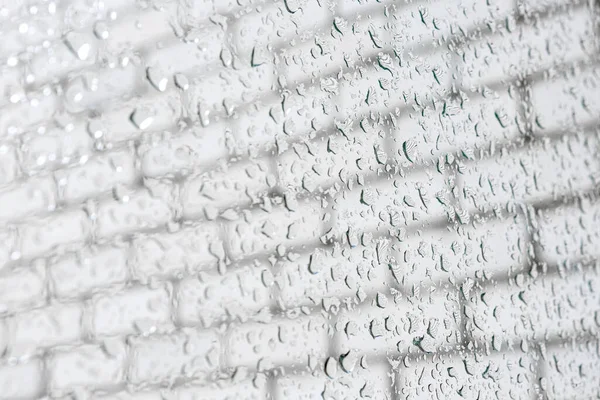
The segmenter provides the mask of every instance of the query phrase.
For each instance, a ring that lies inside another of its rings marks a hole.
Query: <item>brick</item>
[[[149,229],[164,225],[171,219],[172,213],[166,201],[159,197],[154,197],[148,190],[140,190],[127,197],[127,201],[109,200],[102,203],[98,206],[97,219],[96,234],[101,237],[109,237],[120,234],[125,234],[142,229]]]
[[[0,185],[4,185],[13,182],[19,175],[19,162],[17,156],[17,152],[15,148],[11,146],[4,144],[0,144]]]
[[[100,290],[124,284],[128,276],[127,255],[128,249],[110,245],[98,247],[86,247],[75,253],[70,253],[51,263],[48,267],[48,271],[52,284],[52,293],[59,298],[74,298],[93,293]]]
[[[268,388],[264,385],[259,386],[252,380],[246,379],[240,383],[239,378],[234,377],[234,382],[220,384],[216,387],[189,386],[176,389],[176,397],[181,400],[193,400],[199,397],[205,400],[237,399],[242,400],[264,400],[269,399]],[[242,374],[240,371],[235,374]]]
[[[195,76],[198,73],[206,73],[208,68],[212,66],[217,62],[220,62],[219,57],[224,45],[224,30],[216,24],[207,24],[208,19],[197,24],[194,20],[193,25],[186,34],[186,40],[174,43],[170,43],[165,47],[154,49],[145,57],[146,64],[163,72],[170,75],[177,73],[187,73],[191,76]],[[195,2],[190,5],[196,5],[200,2]]]
[[[189,107],[200,115],[203,125],[207,125],[211,113],[223,114],[224,108],[226,103],[234,107],[238,107],[245,103],[251,103],[272,90],[275,83],[275,68],[269,64],[262,64],[253,68],[249,62],[245,65],[241,66],[239,70],[227,69],[223,70],[218,74],[212,74],[192,81],[188,90],[190,92],[188,100],[190,103]]]
[[[148,95],[142,97],[138,97],[124,102],[120,102],[108,108],[99,120],[106,128],[105,140],[114,143],[120,143],[139,138],[143,131],[155,131],[169,130],[174,128],[177,120],[182,116],[182,107],[178,92],[173,87],[164,92],[152,92]],[[140,118],[139,126],[132,120],[135,113],[139,113],[138,117]],[[142,122],[148,122],[149,126],[141,126]],[[150,118],[146,121],[146,117]]]
[[[45,40],[50,40],[54,41],[58,39],[60,34],[66,28],[60,23],[62,19],[56,18],[56,14],[52,15],[48,13],[42,14],[45,10],[40,6],[42,12],[35,15],[35,18],[25,18],[21,15],[19,19],[18,12],[23,10],[24,6],[20,3],[21,10],[16,10],[16,13],[11,15],[15,20],[11,20],[11,27],[3,32],[3,41],[4,43],[2,51],[3,58],[9,55],[16,55],[26,51],[28,46],[40,45]],[[25,35],[13,26],[23,21],[27,21],[27,31]]]
[[[208,168],[221,158],[227,156],[227,150],[225,146],[225,127],[221,124],[216,123],[205,128],[191,130],[155,143],[143,143],[138,151],[141,161],[141,170],[145,176],[154,177],[170,174],[189,172],[199,168]]]
[[[228,349],[225,362],[227,366],[244,366],[248,368],[256,368],[259,361],[266,368],[283,365],[303,367],[308,365],[309,356],[320,358],[325,353],[328,345],[326,319],[321,316],[302,316],[295,319],[281,318],[271,320],[268,324],[256,323],[249,323],[233,327],[228,336]]]
[[[369,359],[363,368],[360,364],[360,357],[358,357],[352,371],[345,371],[336,358],[329,358],[330,362],[338,363],[337,368],[337,373],[330,378],[322,371],[326,368],[322,365],[318,365],[317,370],[310,374],[287,374],[276,379],[274,391],[278,398],[309,399],[321,398],[325,399],[368,398],[381,399],[390,398],[393,389],[389,378],[389,366]],[[355,356],[350,353],[350,357]]]
[[[406,62],[409,50],[441,38],[450,33],[449,25],[463,15],[453,10],[451,5],[445,6],[439,2],[433,6],[425,8],[423,4],[403,4],[398,6],[390,1],[378,1],[347,4],[337,4],[336,19],[331,26],[306,39],[303,43],[295,43],[293,47],[282,50],[282,69],[289,83],[296,83],[351,70],[357,65],[366,65],[369,58],[376,59],[381,53],[390,53],[393,48]],[[379,75],[371,68],[364,68],[360,74],[370,71],[364,81],[369,81],[374,87],[379,86],[378,77],[400,83],[399,76],[394,72],[409,73],[410,68],[398,69],[398,65],[393,65],[395,71]],[[365,9],[365,14],[358,15],[344,11],[353,7]],[[347,101],[348,97],[340,96],[340,101]],[[472,13],[466,21],[473,22]],[[424,10],[423,17],[418,10]],[[426,24],[422,22],[423,18],[427,19]],[[436,26],[432,27],[434,17]],[[352,78],[360,78],[360,75]]]
[[[434,293],[425,293],[423,289],[417,298],[409,299],[396,299],[388,290],[379,293],[387,298],[387,305],[380,307],[378,295],[373,305],[365,304],[351,311],[341,312],[336,323],[335,344],[335,351],[343,355],[349,350],[354,350],[366,355],[372,355],[384,352],[396,352],[405,353],[424,352],[428,353],[450,348],[460,342],[460,319],[458,298],[456,292]]]
[[[16,230],[12,227],[8,226],[3,229],[0,229],[0,270],[3,270],[14,254],[17,246],[17,235]]]
[[[476,161],[461,170],[463,207],[472,212],[488,210],[498,206],[504,206],[508,203],[535,202],[551,199],[564,194],[588,190],[596,186],[597,177],[600,166],[593,150],[598,140],[590,136],[569,136],[562,139],[519,149],[515,148],[503,151],[501,155]]]
[[[173,233],[164,233],[142,234],[135,237],[132,244],[132,259],[131,264],[134,278],[143,282],[153,277],[172,277],[207,269],[212,268],[220,261],[224,261],[223,243],[220,237],[218,226],[208,223],[201,223],[184,227],[180,231]]]
[[[149,7],[144,10],[137,8],[131,11],[135,13],[136,19],[136,23],[123,19],[119,19],[117,23],[112,24],[110,28],[110,35],[106,42],[106,46],[115,53],[119,53],[125,50],[132,50],[136,49],[141,50],[145,47],[153,46],[157,43],[166,41],[173,33],[173,28],[169,22],[168,14],[174,12],[171,5],[164,5],[161,10]],[[124,7],[121,3],[119,8]]]
[[[160,390],[148,391],[133,392],[126,390],[115,393],[109,394],[101,393],[97,393],[91,396],[91,400],[163,400],[162,394]]]
[[[334,20],[333,35],[337,35],[337,31],[341,31],[346,40],[353,43],[355,48],[352,52],[351,57],[356,60],[362,61],[381,52],[391,50],[394,44],[394,35],[397,29],[394,23],[402,11],[404,7],[396,7],[389,0],[385,0],[378,4],[372,1],[362,2],[362,4],[349,4],[338,3],[338,11],[342,20]],[[362,8],[363,13],[358,9]],[[350,11],[353,7],[355,11]]]
[[[0,399],[18,399],[37,398],[43,394],[44,387],[43,368],[43,362],[37,358],[26,362],[15,365],[4,365],[0,366],[0,387],[2,387],[0,394]]]
[[[481,85],[486,85],[503,80],[507,80],[525,74],[529,74],[549,68],[553,65],[575,61],[585,58],[594,50],[593,43],[592,22],[589,11],[582,7],[572,12],[568,17],[561,13],[555,14],[548,18],[539,19],[535,25],[528,25],[524,24],[513,26],[509,32],[496,33],[490,37],[468,44],[462,57],[462,71],[463,83],[466,87]]]
[[[69,111],[74,112],[98,108],[105,109],[113,103],[121,98],[130,96],[136,89],[136,85],[140,83],[138,77],[141,73],[139,67],[130,63],[126,65],[121,64],[115,67],[116,62],[112,59],[113,67],[105,68],[96,68],[85,71],[79,79],[73,79],[70,86],[66,88],[67,98],[67,103],[70,107]],[[99,138],[105,137],[108,132],[103,131]],[[79,94],[83,95],[79,100],[74,97]],[[88,90],[89,86],[92,86],[92,90]],[[71,90],[73,94],[68,97]]]
[[[219,358],[220,350],[219,337],[216,332],[206,332],[200,333],[193,330],[185,330],[174,334],[156,336],[132,340],[131,346],[131,366],[129,378],[133,384],[151,384],[170,383],[183,376],[189,378],[201,378],[210,372],[219,368]]]
[[[296,36],[315,30],[328,23],[332,17],[328,7],[318,1],[310,0],[293,13],[288,12],[284,3],[265,4],[260,11],[247,14],[235,21],[231,29],[234,44],[237,48],[246,49],[247,53],[244,58],[251,59],[251,52],[254,46],[258,47],[278,44],[282,45]]]
[[[426,171],[417,171],[395,179],[382,179],[366,184],[362,187],[358,186],[351,191],[340,192],[334,200],[336,213],[333,225],[334,234],[340,236],[345,235],[349,228],[355,233],[374,231],[380,231],[425,225],[429,222],[447,218],[451,208],[448,200],[449,194],[442,175],[436,172]],[[440,198],[445,199],[445,204],[440,203]]]
[[[539,136],[549,135],[554,132],[561,134],[565,131],[571,131],[580,125],[593,124],[600,118],[600,101],[597,95],[597,89],[600,84],[600,66],[596,64],[585,68],[578,68],[573,71],[552,78],[547,80],[534,83],[532,89],[532,101],[535,120],[537,127],[537,132]]]
[[[221,276],[214,273],[203,273],[198,277],[189,277],[179,282],[176,294],[178,306],[178,318],[184,325],[194,325],[200,323],[206,327],[216,323],[228,322],[232,320],[238,320],[245,322],[261,309],[271,304],[269,289],[272,277],[270,270],[257,262],[256,265],[246,266]]]
[[[403,147],[404,143],[411,141],[415,146],[416,161],[421,162],[460,151],[466,152],[473,149],[490,147],[490,143],[500,143],[515,139],[519,135],[515,121],[517,114],[517,103],[505,92],[501,92],[486,98],[472,96],[462,105],[449,101],[445,102],[443,108],[438,111],[412,115],[397,119],[393,133],[395,157],[400,162],[406,163],[407,159]],[[497,115],[502,117],[502,125],[498,120]]]
[[[97,336],[122,335],[135,333],[148,334],[156,331],[161,332],[167,331],[172,328],[171,317],[170,288],[163,284],[153,289],[146,287],[133,287],[116,294],[101,295],[94,298],[91,307],[93,332]]]
[[[99,345],[93,344],[85,345],[52,353],[48,361],[48,388],[51,395],[56,397],[66,395],[82,389],[97,389],[117,387],[125,379],[126,346],[118,340],[113,340],[109,343]]]
[[[259,209],[244,216],[244,220],[230,222],[225,229],[231,257],[237,259],[274,250],[278,245],[289,246],[301,245],[318,237],[320,233],[320,211],[317,205],[307,202],[299,202],[296,211],[290,211],[282,207],[278,207],[269,212]]]
[[[3,112],[0,118],[0,138],[13,137],[19,134],[28,127],[34,126],[50,119],[56,111],[59,100],[57,95],[52,92],[48,87],[43,91],[29,93],[27,101],[9,105]]]
[[[356,2],[352,0],[339,0],[337,3],[337,11],[345,17],[349,18],[364,17],[365,13],[369,13],[375,11],[383,11],[384,7],[393,4],[393,0],[364,0],[360,2]]]
[[[132,185],[137,177],[134,165],[134,157],[130,152],[124,151],[119,151],[91,159],[83,165],[70,169],[61,171],[56,173],[56,177],[59,187],[61,198],[64,202],[74,204],[109,191],[118,185]]]
[[[340,135],[327,138],[319,138],[301,145],[294,145],[279,157],[277,168],[280,182],[283,187],[298,188],[307,188],[311,191],[324,191],[335,183],[344,183],[358,175],[373,174],[379,166],[375,151],[376,147],[381,146],[382,140],[375,135],[363,135],[358,132],[353,132],[346,137]]]
[[[245,6],[240,4],[237,0],[222,0],[224,1],[217,3],[219,4],[214,4],[210,5],[214,13],[223,14],[229,14],[233,15],[236,12],[243,10]],[[204,8],[206,5],[206,0],[203,0],[202,5]],[[195,7],[198,5],[194,5]]]
[[[0,100],[0,105],[4,106],[16,98],[22,98],[24,93],[23,86],[19,81],[21,75],[18,67],[9,65],[8,59],[14,60],[9,56],[6,63],[2,68],[3,80],[0,84],[0,96],[3,100]],[[6,32],[4,36],[9,43],[11,35],[19,35],[15,32],[10,33]],[[11,46],[8,42],[7,45]]]
[[[81,121],[75,121],[71,129],[66,129],[59,127],[50,127],[42,134],[27,134],[23,136],[21,150],[21,166],[25,172],[31,174],[59,168],[65,165],[76,164],[85,159],[91,154],[93,147],[93,139],[88,135],[85,123]]]
[[[6,47],[3,47],[3,55],[20,53],[26,51],[28,46],[36,46],[40,47],[46,41],[53,43],[62,41],[62,34],[70,29],[69,14],[73,12],[73,7],[68,7],[61,3],[51,11],[50,5],[44,6],[38,6],[35,17],[29,18],[22,13],[26,7],[22,2],[14,2],[14,5],[20,8],[10,10],[9,15],[16,18],[11,24],[11,29],[4,32],[6,39]],[[103,3],[104,9],[124,11],[126,2],[122,2],[110,0]],[[26,21],[28,28],[25,35],[15,28],[19,23]],[[93,22],[85,18],[75,24],[79,25],[82,21],[82,25],[88,29]],[[5,9],[14,7],[12,3],[5,8]]]
[[[436,1],[427,4],[409,3],[396,6],[390,18],[394,19],[393,31],[395,41],[394,46],[401,48],[415,48],[420,44],[446,38],[460,29],[465,31],[477,29],[490,20],[500,21],[512,13],[514,9],[513,3],[504,1],[468,2],[460,0],[452,0],[450,1]],[[349,13],[352,7],[344,5],[344,12]],[[357,12],[360,7],[355,5]]]
[[[441,281],[451,283],[469,278],[501,279],[523,269],[527,264],[527,243],[528,239],[526,221],[522,216],[500,220],[489,220],[475,226],[430,230],[426,230],[417,235],[409,237],[399,243],[394,244],[390,252],[393,256],[392,269],[397,279],[404,287],[409,288],[413,285],[434,285]]]
[[[57,193],[55,181],[51,175],[39,178],[31,178],[25,182],[21,182],[17,184],[0,191],[0,204],[4,205],[0,211],[0,220],[7,221],[13,221],[19,219],[55,210]]]
[[[559,7],[579,5],[583,3],[581,0],[575,0],[571,2],[567,2],[564,0],[520,0],[518,4],[522,8],[524,12],[529,13],[542,12],[555,9],[555,8]]]
[[[279,262],[275,270],[275,280],[279,288],[278,299],[285,308],[293,308],[299,306],[318,305],[336,299],[342,302],[356,298],[358,291],[372,292],[385,289],[391,277],[388,268],[383,259],[378,261],[375,242],[367,246],[348,249],[337,247],[333,249],[319,249],[303,254],[297,259],[293,261],[285,260]]]
[[[90,234],[90,222],[85,212],[78,210],[72,210],[54,214],[48,217],[41,219],[32,220],[18,227],[20,246],[20,255],[24,258],[30,258],[40,256],[59,246],[64,246],[75,243],[81,243],[86,241]]]
[[[600,242],[600,233],[597,222],[600,217],[600,205],[583,201],[580,208],[574,205],[547,210],[542,210],[538,213],[540,254],[543,260],[552,265],[558,265],[564,262],[593,261],[598,255],[598,250]]]
[[[0,314],[19,312],[25,309],[43,305],[46,300],[46,273],[43,266],[39,265],[15,269],[0,276]]]
[[[242,151],[274,149],[277,144],[279,154],[285,151],[284,143],[293,141],[314,131],[332,127],[334,122],[336,101],[329,93],[322,91],[319,85],[311,85],[293,92],[286,93],[285,96],[273,94],[261,97],[260,102],[236,110],[240,117],[232,121],[233,125],[232,134],[235,139],[236,148]]]
[[[450,399],[473,398],[526,399],[533,398],[535,393],[535,362],[524,353],[497,353],[489,356],[474,354],[460,355],[456,354],[430,356],[424,359],[412,359],[401,362],[398,374],[397,390],[401,399],[417,399],[426,396],[432,396]]]
[[[263,160],[251,163],[241,163],[192,177],[183,184],[182,191],[183,218],[192,219],[212,214],[212,210],[223,211],[232,207],[249,205],[252,201],[256,202],[261,195],[266,193],[269,187],[268,182],[269,178],[275,179],[269,172],[269,166]]]
[[[83,307],[79,304],[74,303],[70,304],[56,304],[43,308],[21,313],[7,319],[8,356],[18,358],[31,356],[53,346],[76,343],[82,339],[82,329]]]
[[[340,66],[344,65],[346,59],[354,59],[358,57],[356,52],[361,44],[364,44],[365,40],[361,40],[361,38],[351,32],[349,37],[343,36],[335,33],[330,35],[319,34],[314,37],[310,37],[305,41],[283,51],[281,55],[282,62],[280,66],[288,84],[296,84],[320,77],[334,74],[340,70]]]
[[[472,336],[475,340],[491,345],[497,350],[505,344],[520,344],[521,340],[530,341],[548,338],[571,337],[584,332],[598,332],[598,323],[593,318],[600,312],[598,308],[599,294],[592,289],[600,282],[597,272],[576,273],[574,271],[563,277],[556,275],[544,276],[533,280],[525,278],[520,285],[503,283],[497,284],[490,290],[482,289],[474,291],[469,295],[467,325]]]
[[[37,52],[30,62],[31,73],[35,76],[37,81],[41,83],[50,82],[53,78],[62,77],[71,72],[84,69],[93,65],[96,60],[99,44],[90,30],[81,32],[71,31],[75,36],[74,40],[70,41],[67,35],[63,40],[51,43],[47,48],[42,48],[41,51]],[[89,53],[86,55],[82,53],[83,59],[79,58],[77,53],[83,44],[89,45]],[[72,43],[75,51],[69,47],[68,43]]]
[[[333,92],[339,92],[338,102],[344,119],[355,118],[370,113],[388,113],[398,107],[403,107],[417,99],[423,100],[446,95],[451,83],[451,74],[445,60],[448,56],[440,51],[430,53],[423,57],[417,56],[408,57],[401,67],[395,65],[399,62],[388,54],[378,56],[378,64],[374,66],[362,67],[359,73],[348,74],[340,80],[338,89]],[[333,78],[328,78],[330,85]]]
[[[543,377],[541,383],[547,396],[551,398],[592,398],[600,396],[600,373],[597,366],[600,361],[600,353],[597,340],[555,346],[548,348],[546,357],[542,362]]]

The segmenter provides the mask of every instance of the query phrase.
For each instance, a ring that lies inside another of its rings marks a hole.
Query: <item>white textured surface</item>
[[[599,54],[600,4],[594,0],[467,0],[437,1],[371,0],[6,0],[0,8],[0,399],[151,400],[265,399],[591,399],[600,397],[600,218],[599,177],[600,67]]]

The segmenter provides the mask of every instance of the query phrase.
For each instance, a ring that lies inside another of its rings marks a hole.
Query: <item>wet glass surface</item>
[[[600,2],[578,0],[4,0],[0,6],[0,399],[147,400],[269,399],[596,399],[600,397],[600,157]]]

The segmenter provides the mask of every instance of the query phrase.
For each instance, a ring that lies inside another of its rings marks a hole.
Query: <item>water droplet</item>
[[[65,42],[69,49],[74,52],[79,59],[83,61],[87,60],[90,56],[92,49],[91,43],[89,43],[84,35],[73,32],[69,32],[65,37]]]
[[[175,83],[180,89],[184,91],[188,90],[189,86],[189,81],[187,77],[183,74],[179,73],[174,76]]]
[[[168,83],[168,79],[166,75],[159,69],[155,67],[148,67],[146,71],[148,79],[153,86],[158,90],[162,92],[166,90]]]
[[[286,9],[289,13],[295,13],[299,10],[300,6],[300,0],[284,0],[284,2]]]
[[[352,373],[358,360],[358,358],[355,352],[351,350],[346,353],[341,355],[340,358],[340,364],[343,370],[348,373]]]
[[[337,362],[333,357],[329,357],[325,362],[325,367],[324,369],[327,376],[332,379],[336,378],[338,371],[338,367]]]
[[[154,120],[154,113],[147,108],[143,107],[139,107],[132,113],[130,118],[136,127],[141,130],[145,130],[149,128],[152,124]]]
[[[94,26],[94,33],[97,38],[101,40],[105,40],[109,38],[109,34],[108,25],[103,21],[97,21]]]

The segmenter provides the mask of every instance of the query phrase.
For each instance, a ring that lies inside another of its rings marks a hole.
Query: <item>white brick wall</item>
[[[598,2],[554,0],[476,0],[429,1],[355,0],[42,1],[0,3],[0,357],[0,399],[155,400],[253,399],[597,398],[599,383],[600,281],[598,273],[598,123],[599,119]]]

